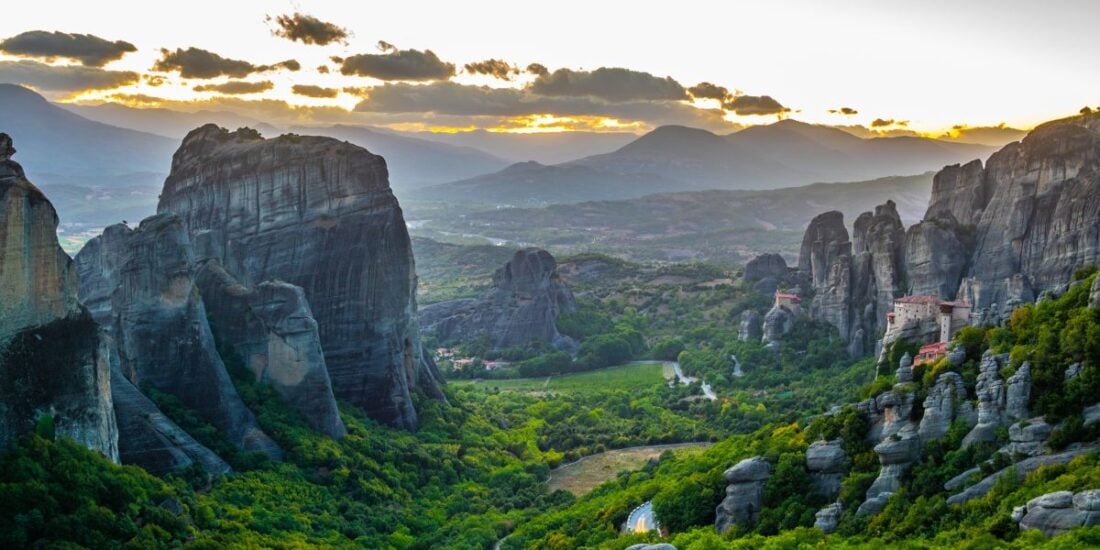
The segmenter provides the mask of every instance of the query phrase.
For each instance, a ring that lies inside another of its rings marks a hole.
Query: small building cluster
[[[795,294],[779,292],[775,292],[775,299],[774,308],[785,308],[796,316],[801,315],[801,300],[799,296]]]
[[[916,337],[924,342],[913,362],[914,366],[935,361],[946,354],[948,343],[957,335],[958,331],[970,324],[972,306],[964,301],[944,301],[933,295],[915,295],[895,298],[893,311],[887,314],[887,332],[883,343],[895,342],[899,337],[912,338]]]

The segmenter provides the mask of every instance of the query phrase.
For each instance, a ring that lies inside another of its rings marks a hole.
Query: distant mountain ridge
[[[610,153],[595,155],[558,165],[539,167],[528,165],[521,171],[514,166],[505,171],[432,187],[423,195],[452,199],[512,201],[525,196],[528,204],[581,202],[595,195],[605,199],[629,199],[656,192],[671,192],[710,189],[758,190],[797,186],[824,181],[856,181],[891,176],[923,173],[991,153],[992,147],[912,137],[862,139],[835,128],[785,120],[770,125],[753,127],[725,136],[700,129],[681,126],[663,126]],[[603,189],[588,189],[587,194],[574,197],[562,192],[573,188],[561,175],[574,175],[576,166],[586,168],[584,185]]]
[[[41,185],[64,184],[106,187],[140,185],[159,185],[168,171],[176,141],[165,137],[93,121],[58,107],[30,89],[10,84],[0,84],[0,130],[9,134],[19,143],[20,157],[30,169],[28,175]]]

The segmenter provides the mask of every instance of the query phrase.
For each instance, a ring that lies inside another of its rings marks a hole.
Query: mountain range
[[[558,165],[542,166],[531,164],[515,165],[496,173],[435,186],[424,190],[420,197],[480,202],[515,203],[520,196],[523,204],[570,203],[598,198],[621,199],[638,197],[658,191],[665,192],[710,189],[773,189],[829,181],[856,181],[888,176],[922,173],[990,154],[992,147],[914,137],[860,138],[835,128],[785,120],[769,125],[752,127],[733,134],[720,135],[701,129],[678,126],[663,126],[610,153],[595,155]],[[582,186],[570,180],[580,173],[586,178]]]

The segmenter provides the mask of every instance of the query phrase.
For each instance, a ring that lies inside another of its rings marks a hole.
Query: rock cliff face
[[[1100,232],[1096,231],[1100,210],[1100,115],[1090,114],[1049,122],[1033,130],[1022,142],[1010,144],[990,157],[983,170],[978,160],[963,166],[948,167],[936,176],[926,220],[938,220],[949,214],[958,222],[952,232],[969,257],[961,280],[954,281],[959,255],[954,251],[937,252],[952,259],[940,285],[947,299],[956,291],[980,310],[988,311],[992,321],[1003,317],[1012,307],[1069,281],[1074,268],[1100,260]]]
[[[110,390],[109,353],[107,342],[86,310],[78,303],[76,268],[57,242],[56,233],[58,219],[51,202],[25,177],[22,167],[10,159],[15,152],[10,137],[0,132],[0,381],[0,450],[4,449],[20,436],[33,431],[41,417],[52,416],[55,434],[69,437],[113,460],[118,461],[118,437]]]
[[[276,281],[266,281],[252,288],[242,285],[215,260],[201,262],[196,275],[196,283],[211,319],[213,332],[222,347],[231,347],[236,357],[258,380],[274,387],[292,407],[296,409],[313,428],[331,437],[340,438],[347,433],[337,407],[326,366],[317,327],[302,289],[298,286]]]
[[[421,352],[415,301],[416,278],[410,242],[400,207],[390,189],[385,160],[353,145],[328,138],[287,135],[267,140],[248,128],[231,133],[210,124],[190,132],[174,156],[157,211],[179,215],[192,237],[199,259],[215,259],[242,284],[250,287],[276,279],[301,287],[315,317],[328,371],[336,396],[360,407],[376,420],[414,430],[419,424],[409,391],[419,388],[433,398],[443,398],[439,373]]]
[[[894,297],[903,293],[905,276],[905,231],[893,202],[889,201],[872,211],[861,214],[854,223],[851,241],[844,225],[843,214],[835,211],[820,215],[811,222],[804,237],[799,260],[800,270],[809,275],[815,294],[810,315],[837,327],[852,356],[861,356],[874,350],[873,344],[885,329],[886,314],[892,307]]]
[[[742,312],[740,319],[738,338],[741,342],[758,341],[763,337],[763,321],[759,313],[753,309]]]
[[[78,253],[77,262],[80,267],[82,292],[94,304],[100,323],[108,328],[117,345],[120,373],[138,387],[148,387],[173,395],[221,432],[233,444],[243,449],[263,451],[275,458],[281,457],[281,452],[275,443],[260,430],[253,415],[240,399],[219,355],[207,319],[207,313],[194,283],[191,245],[180,219],[170,214],[147,218],[134,231],[124,225],[112,226]],[[104,296],[111,296],[108,308]]]
[[[435,334],[440,341],[462,340],[466,341],[488,336],[494,348],[501,349],[536,342],[550,344],[559,349],[572,350],[575,346],[571,339],[559,333],[555,323],[558,313],[575,309],[575,300],[571,292],[558,275],[556,260],[545,250],[530,248],[517,251],[511,260],[494,273],[492,286],[480,298],[455,300],[431,305],[420,309],[420,323],[424,331]]]
[[[776,291],[779,284],[787,279],[790,273],[789,269],[783,257],[778,254],[762,254],[752,259],[746,264],[743,277],[745,281],[754,283],[754,289],[763,294],[770,294]]]

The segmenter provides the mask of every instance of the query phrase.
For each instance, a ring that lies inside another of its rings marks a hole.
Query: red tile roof
[[[800,298],[798,295],[786,293],[781,293],[777,292],[774,296],[778,299],[790,299],[797,302],[800,302]]]
[[[946,351],[947,344],[943,342],[935,342],[937,343],[928,344],[921,346],[918,353],[920,355],[945,353]]]

